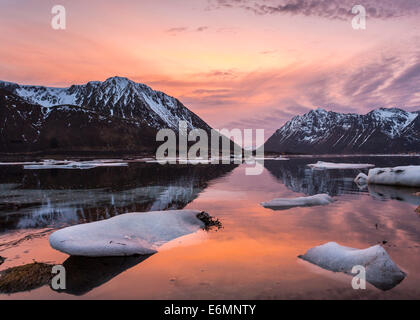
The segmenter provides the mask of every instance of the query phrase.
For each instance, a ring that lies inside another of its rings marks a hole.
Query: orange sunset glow
[[[111,307],[112,300],[135,300],[135,314],[157,314],[150,319],[269,319],[274,315],[282,316],[287,300],[420,300],[420,66],[420,0],[12,0],[0,0],[0,300],[98,300],[108,304],[93,311],[128,310]],[[11,308],[12,311],[48,314],[48,308]],[[290,304],[293,314],[307,309],[314,318],[316,303],[307,308]],[[63,306],[66,316],[73,310],[82,316],[82,308]],[[390,308],[373,305],[375,315]],[[319,304],[322,315],[336,313]],[[358,307],[348,307],[348,313],[363,314]]]
[[[180,99],[185,105],[215,128],[266,128],[266,138],[294,115],[319,107],[336,111],[365,113],[374,108],[399,106],[412,111],[420,104],[420,97],[413,83],[418,74],[409,73],[419,65],[419,32],[418,15],[409,6],[389,7],[387,1],[364,1],[377,11],[377,15],[368,16],[366,30],[354,30],[351,26],[351,16],[327,16],[318,12],[293,13],[250,10],[259,1],[174,0],[141,1],[67,0],[61,2],[67,9],[67,30],[55,30],[51,28],[51,9],[56,1],[43,1],[27,0],[23,9],[19,1],[2,0],[0,14],[0,41],[0,79],[12,82],[64,87],[119,75],[148,85]],[[385,18],[379,15],[380,11],[388,14]]]

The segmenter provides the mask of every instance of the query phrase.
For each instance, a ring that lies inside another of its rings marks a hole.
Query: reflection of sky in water
[[[306,165],[319,159],[296,159],[289,162],[265,162],[266,169],[261,176],[245,176],[245,166],[239,166],[232,171],[214,172],[199,182],[190,183],[198,177],[187,173],[175,176],[164,184],[161,176],[158,185],[151,180],[145,185],[110,191],[110,187],[86,190],[65,190],[71,197],[54,202],[58,208],[62,202],[74,205],[100,207],[99,202],[126,207],[131,205],[131,200],[148,202],[145,211],[154,206],[164,206],[168,203],[177,203],[190,209],[204,210],[221,220],[224,229],[199,236],[201,241],[179,246],[174,242],[170,249],[162,251],[126,270],[110,281],[99,281],[108,276],[103,274],[97,279],[88,280],[101,285],[84,294],[82,298],[191,299],[243,299],[266,298],[278,299],[373,298],[420,298],[420,217],[415,213],[416,203],[410,189],[376,187],[360,190],[352,181],[360,170],[330,171],[308,171]],[[332,273],[300,260],[297,256],[305,253],[309,248],[332,241],[348,247],[366,248],[384,241],[388,241],[384,247],[394,262],[400,266],[408,275],[404,281],[390,291],[383,292],[370,285],[364,292],[351,289],[351,276]],[[40,260],[62,262],[68,257],[50,249],[46,237],[25,242],[0,254],[4,256],[20,255],[19,259],[6,262],[2,269],[17,263],[30,262],[34,255]],[[328,192],[338,200],[331,205],[307,208],[298,208],[277,212],[261,207],[258,203],[280,197],[292,197],[312,194],[316,192]],[[383,166],[418,164],[420,159],[375,157],[371,159],[358,158],[359,162],[367,162]],[[49,288],[45,287],[34,291],[9,297],[23,297],[39,298],[54,297],[67,298],[64,294],[58,295]],[[203,175],[211,169],[208,165],[199,175]],[[24,250],[30,250],[27,256],[23,255]],[[58,193],[64,190],[47,190]],[[141,175],[133,179],[141,181]],[[343,159],[328,159],[337,162]],[[83,288],[73,288],[84,292]],[[92,219],[99,218],[91,214]],[[118,273],[111,269],[111,274]]]

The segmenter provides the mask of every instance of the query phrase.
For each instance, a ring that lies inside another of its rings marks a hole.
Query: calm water
[[[0,255],[7,258],[0,270],[34,261],[63,264],[70,270],[76,270],[79,276],[69,281],[67,293],[56,293],[47,286],[32,291],[9,295],[0,295],[0,299],[27,298],[88,299],[357,299],[420,298],[420,218],[414,211],[420,204],[420,198],[413,195],[418,189],[401,189],[379,186],[361,190],[352,182],[356,175],[367,170],[312,170],[305,165],[320,160],[316,158],[296,158],[289,161],[266,161],[263,174],[259,176],[245,176],[246,165],[161,166],[149,163],[130,163],[129,167],[99,168],[88,170],[60,170],[28,171],[18,167],[0,167]],[[105,219],[125,212],[176,209],[183,208],[205,210],[222,221],[223,229],[209,232],[201,231],[168,243],[156,254],[146,257],[94,259],[69,257],[52,249],[48,242],[48,236],[53,230],[68,225]],[[296,257],[313,247],[331,241],[350,247],[366,248],[387,240],[385,248],[393,260],[408,274],[399,285],[388,291],[382,291],[369,284],[366,291],[352,290],[350,276],[324,270]],[[328,206],[301,208],[275,211],[261,207],[258,203],[280,197],[292,197],[328,193],[336,198],[336,202]],[[323,161],[373,163],[378,166],[420,165],[420,159],[407,157],[357,157],[359,158],[322,159]]]

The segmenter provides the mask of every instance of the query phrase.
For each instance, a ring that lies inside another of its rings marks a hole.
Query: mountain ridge
[[[179,119],[187,122],[189,129],[198,128],[203,128],[210,131],[210,126],[194,113],[185,107],[179,100],[160,91],[156,91],[144,84],[135,82],[127,78],[117,76],[108,78],[104,81],[91,81],[84,84],[76,85],[72,85],[68,87],[51,87],[32,85],[21,85],[16,83],[4,81],[0,81],[0,88],[10,91],[30,103],[40,105],[44,107],[51,108],[57,105],[72,105],[83,106],[101,113],[104,115],[117,116],[121,118],[139,118],[143,119],[151,126],[157,128],[170,128],[177,131]]]
[[[81,152],[134,154],[138,153],[152,155],[161,142],[156,142],[157,132],[161,129],[171,129],[178,134],[180,120],[187,122],[188,130],[202,129],[210,133],[211,127],[198,116],[187,108],[177,99],[147,86],[122,77],[111,77],[104,81],[93,81],[80,85],[74,85],[63,88],[27,85],[21,85],[10,82],[0,81],[0,129],[2,136],[0,140],[0,153],[6,154],[40,152],[64,154]]]
[[[420,111],[410,112],[397,108],[378,108],[364,115],[353,113],[339,113],[319,108],[302,115],[295,116],[275,132],[264,144],[265,151],[271,153],[333,154],[341,154],[345,153],[352,154],[359,153],[363,154],[374,153],[401,153],[420,152]]]
[[[54,152],[82,151],[135,153],[139,152],[154,153],[158,145],[155,140],[158,129],[170,128],[178,133],[178,125],[181,120],[186,122],[189,130],[198,128],[210,132],[211,128],[207,123],[186,107],[177,99],[160,91],[156,91],[144,84],[137,83],[127,78],[115,76],[102,81],[92,81],[63,88],[28,85],[22,85],[12,82],[0,81],[0,108],[4,110],[0,115],[0,153],[34,152],[54,149]],[[265,151],[269,153],[320,154],[333,154],[403,153],[420,152],[420,111],[408,112],[398,108],[379,108],[362,115],[354,113],[340,113],[319,108],[302,115],[297,115],[276,131],[264,144]]]

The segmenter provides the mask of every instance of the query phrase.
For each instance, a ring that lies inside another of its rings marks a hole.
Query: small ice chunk
[[[354,180],[354,182],[360,186],[363,186],[367,184],[368,175],[367,177],[367,175],[363,173],[359,173],[359,174]]]
[[[274,199],[268,202],[262,202],[261,205],[266,208],[269,208],[275,210],[281,210],[296,207],[316,206],[321,205],[327,205],[335,201],[334,199],[327,194],[319,194],[312,196],[307,197],[287,198],[280,198]]]
[[[155,253],[160,246],[167,242],[185,235],[193,233],[200,229],[205,227],[205,223],[196,216],[202,212],[193,210],[172,210],[168,211],[158,211],[123,214],[106,220],[72,226],[54,232],[49,238],[50,244],[54,249],[71,255],[97,257],[120,256],[143,255]]]
[[[406,275],[392,260],[382,246],[378,245],[364,249],[358,249],[342,246],[334,242],[330,242],[310,249],[302,256],[298,257],[327,270],[335,272],[343,272],[347,274],[352,274],[352,270],[354,266],[362,266],[366,268],[366,281],[378,288],[385,291],[391,289],[400,283],[404,279]]]
[[[401,167],[389,168],[377,168],[369,170],[368,178],[367,180],[369,184],[395,185],[397,186],[420,187],[420,166],[399,166]]]
[[[265,160],[269,160],[282,161],[289,161],[290,159],[291,158],[282,157],[284,156],[280,156],[275,158],[270,159],[270,158],[265,159]]]
[[[313,164],[308,164],[309,167],[316,169],[357,169],[370,168],[376,166],[372,164],[347,163],[337,163],[318,161],[317,163]]]

